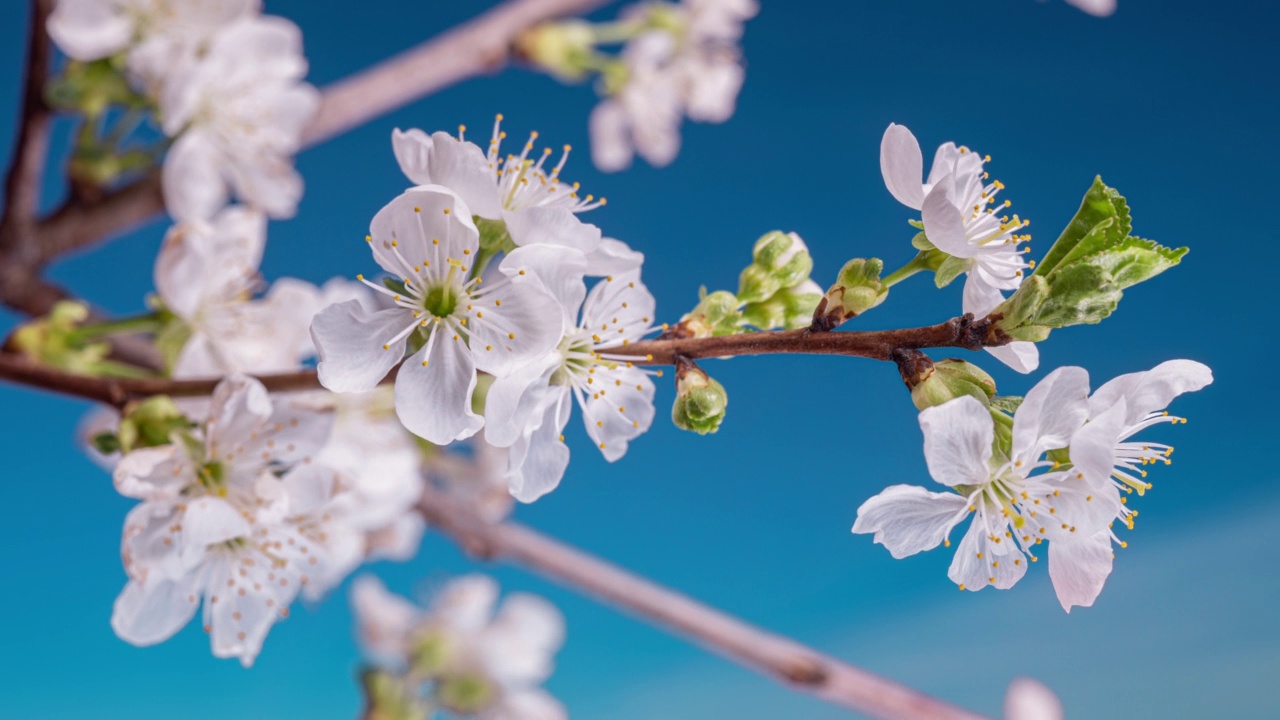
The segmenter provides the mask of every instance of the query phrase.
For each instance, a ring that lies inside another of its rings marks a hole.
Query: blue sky
[[[1127,293],[1119,311],[1102,325],[1058,331],[1041,346],[1043,368],[1083,364],[1096,382],[1182,356],[1210,364],[1217,382],[1174,406],[1190,423],[1157,432],[1179,449],[1142,502],[1139,525],[1096,606],[1063,614],[1042,571],[1007,592],[958,593],[946,578],[945,550],[897,562],[867,537],[848,534],[858,505],[889,483],[927,482],[914,411],[891,365],[844,358],[748,358],[705,365],[731,394],[730,414],[720,434],[697,438],[660,421],[618,464],[605,464],[575,425],[568,436],[576,455],[560,490],[516,514],[520,520],[755,622],[976,710],[995,713],[1008,679],[1026,673],[1060,690],[1071,717],[1275,717],[1280,668],[1280,624],[1269,603],[1279,597],[1280,491],[1274,466],[1256,461],[1275,436],[1267,254],[1280,238],[1268,220],[1277,192],[1274,76],[1280,65],[1272,32],[1280,13],[1272,3],[1122,0],[1117,16],[1099,21],[1058,2],[922,0],[875,3],[765,2],[744,41],[749,73],[737,115],[726,125],[685,125],[683,153],[672,167],[601,176],[579,153],[566,174],[610,202],[589,219],[648,255],[644,274],[667,321],[691,308],[699,285],[732,288],[755,238],[769,229],[798,230],[812,249],[820,283],[850,257],[876,255],[893,267],[911,258],[909,213],[884,190],[877,163],[879,138],[889,121],[908,125],[927,148],[952,139],[994,156],[991,169],[1045,251],[1096,173],[1128,196],[1136,234],[1192,250],[1180,267]],[[111,603],[125,580],[117,552],[121,522],[130,505],[76,449],[70,433],[85,404],[0,386],[0,439],[6,451],[0,544],[7,653],[0,657],[0,714],[16,717],[343,717],[358,706],[350,618],[343,592],[277,626],[252,671],[210,657],[205,636],[194,626],[162,646],[138,650],[114,638],[108,625]],[[592,91],[517,69],[478,79],[418,102],[299,156],[308,189],[296,219],[272,224],[264,272],[315,280],[373,270],[362,238],[372,213],[404,187],[387,142],[392,127],[483,127],[500,111],[514,139],[536,128],[547,142],[585,148]],[[566,612],[570,636],[549,686],[580,718],[832,718],[845,716],[516,568],[491,568],[507,588],[545,593]],[[323,85],[475,15],[483,4],[368,0],[358,5],[266,0],[267,9],[302,25],[315,83]],[[52,267],[51,276],[117,313],[141,310],[162,223]],[[887,303],[856,322],[867,329],[929,324],[956,314],[960,283],[939,292],[923,276],[896,286]],[[473,566],[442,538],[431,537],[413,562],[372,567],[395,590],[418,594]],[[0,35],[0,135],[12,137],[24,24],[12,9]],[[1011,395],[1035,382],[975,356]],[[60,128],[54,154],[65,155],[66,128]],[[672,394],[661,388],[659,418]]]

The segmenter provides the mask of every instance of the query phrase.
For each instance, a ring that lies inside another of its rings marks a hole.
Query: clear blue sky
[[[927,147],[952,139],[987,153],[1043,253],[1096,173],[1129,197],[1138,234],[1193,249],[1181,267],[1128,293],[1119,311],[1102,326],[1061,330],[1041,346],[1043,368],[1083,364],[1097,381],[1182,356],[1207,362],[1216,384],[1174,406],[1190,423],[1164,430],[1179,450],[1142,503],[1140,523],[1096,607],[1062,614],[1041,566],[1011,592],[958,593],[944,575],[950,556],[941,550],[900,562],[849,529],[859,504],[889,483],[927,481],[915,413],[891,365],[841,358],[740,359],[707,365],[732,395],[729,419],[715,437],[693,437],[660,421],[617,465],[604,464],[573,425],[574,460],[560,490],[518,513],[518,519],[777,631],[977,710],[997,713],[1004,686],[1015,674],[1031,674],[1059,690],[1072,717],[1276,717],[1280,665],[1280,571],[1272,549],[1280,539],[1280,493],[1273,464],[1255,461],[1276,435],[1268,258],[1280,237],[1269,219],[1276,200],[1276,9],[1274,3],[1122,0],[1117,16],[1099,21],[1058,2],[922,0],[871,3],[765,2],[745,37],[748,74],[738,113],[723,126],[686,125],[683,153],[672,167],[602,177],[579,154],[566,174],[611,202],[589,219],[647,254],[646,276],[664,319],[675,320],[695,302],[698,285],[731,288],[755,238],[769,229],[797,230],[812,247],[818,280],[826,283],[849,256],[878,255],[892,265],[910,258],[908,214],[883,188],[876,159],[880,135],[891,120],[908,125]],[[130,505],[76,449],[70,433],[85,404],[0,386],[0,439],[5,450],[0,538],[5,652],[0,658],[0,715],[7,717],[351,717],[359,701],[352,674],[358,656],[344,593],[296,613],[273,631],[256,668],[215,660],[196,625],[162,646],[138,650],[114,638],[107,619],[124,578],[117,552],[122,519]],[[387,140],[392,127],[484,127],[495,112],[505,112],[513,138],[536,128],[548,142],[584,148],[593,92],[513,69],[440,93],[299,156],[308,191],[296,219],[272,224],[264,272],[317,280],[371,269],[362,238],[372,213],[404,187]],[[507,588],[545,593],[565,611],[570,635],[550,687],[579,719],[839,718],[845,716],[515,568],[494,570]],[[480,3],[266,0],[267,10],[297,20],[305,34],[313,81],[321,86],[478,13]],[[157,223],[103,249],[57,264],[52,276],[115,312],[140,310],[162,226]],[[868,328],[934,323],[955,313],[960,283],[941,292],[921,277],[897,287],[886,304],[857,322]],[[394,590],[419,593],[471,565],[443,539],[432,537],[414,562],[374,567]],[[0,139],[12,137],[25,21],[12,6],[0,31]],[[1010,395],[1033,383],[980,358]]]

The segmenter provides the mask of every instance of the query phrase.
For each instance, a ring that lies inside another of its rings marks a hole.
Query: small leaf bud
[[[798,285],[808,278],[813,266],[813,262],[806,245],[796,233],[785,233],[774,230],[758,239],[753,248],[753,262],[741,273],[738,294],[739,299],[748,303],[762,302],[776,293],[781,289]]]
[[[996,393],[996,385],[990,375],[975,365],[959,359],[947,359],[933,363],[931,370],[914,379],[914,384],[908,379],[913,402],[919,410],[939,405],[956,398],[968,395],[974,397],[987,404]]]
[[[677,396],[673,405],[672,414],[673,423],[679,428],[702,434],[715,433],[724,419],[727,405],[727,394],[723,386],[692,363],[683,363],[677,371]]]
[[[841,270],[836,281],[821,300],[815,310],[813,326],[815,330],[829,330],[858,315],[881,304],[887,296],[889,289],[879,278],[883,269],[883,262],[876,258],[867,259],[857,258],[848,262]]]

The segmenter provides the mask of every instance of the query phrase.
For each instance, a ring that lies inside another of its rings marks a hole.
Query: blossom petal
[[[551,675],[553,668],[553,656],[563,643],[565,636],[565,625],[563,616],[555,606],[540,597],[525,593],[514,593],[506,597],[490,625],[485,629],[481,644],[490,669],[504,685],[517,687],[540,684]]]
[[[479,246],[479,234],[471,216],[472,211],[459,195],[448,188],[438,185],[426,185],[409,189],[380,209],[370,223],[370,246],[380,267],[398,278],[414,277],[420,274],[424,277],[443,279],[451,269],[450,260],[466,264],[475,257]]]
[[[362,575],[355,580],[351,589],[351,603],[357,618],[359,640],[364,651],[374,659],[392,665],[403,664],[410,633],[421,614],[419,610],[403,598],[388,592],[380,580],[370,575]]]
[[[973,314],[976,319],[982,319],[1003,302],[1004,298],[1000,289],[986,282],[980,272],[970,271],[967,276],[963,291],[962,302],[963,312]]]
[[[938,248],[944,252],[955,257],[965,259],[974,257],[979,250],[969,241],[963,218],[964,209],[957,207],[951,198],[949,190],[955,176],[947,176],[940,181],[924,199],[921,210],[924,229],[929,240]]]
[[[176,500],[183,488],[193,480],[190,462],[178,445],[168,445],[158,447],[137,449],[124,455],[114,469],[113,480],[117,491],[126,496],[144,500]]]
[[[656,310],[656,300],[640,279],[640,274],[637,270],[610,276],[593,286],[582,308],[582,327],[600,334],[604,341],[613,344],[638,340],[651,329]]]
[[[547,692],[539,688],[523,688],[503,694],[496,704],[483,710],[476,715],[476,720],[567,720],[569,716],[566,708]]]
[[[236,374],[224,379],[215,387],[210,406],[207,432],[210,457],[217,459],[222,454],[231,450],[265,423],[273,412],[273,404],[267,391],[260,381],[242,374]]]
[[[591,395],[581,394],[579,399],[587,432],[607,461],[613,462],[625,455],[630,441],[648,430],[656,413],[653,401],[655,387],[649,376],[638,369],[621,366],[613,369],[600,367],[593,377],[599,385],[595,386]]]
[[[1024,677],[1014,679],[1006,693],[1004,708],[1004,720],[1064,720],[1064,713],[1061,703],[1053,692],[1041,683]]]
[[[200,558],[207,550],[208,546],[247,536],[251,533],[251,526],[241,513],[227,501],[210,497],[202,497],[190,503],[182,519],[182,553],[185,558]]]
[[[483,426],[483,419],[472,411],[472,396],[477,383],[476,365],[466,345],[445,328],[435,327],[426,346],[403,363],[395,384],[395,402],[397,415],[407,429],[433,443],[442,445],[471,436]]]
[[[194,572],[175,578],[152,576],[145,581],[130,580],[114,603],[111,625],[118,637],[136,646],[148,646],[167,640],[190,621],[199,606],[199,578]]]
[[[495,170],[491,165],[484,151],[473,143],[460,140],[444,132],[435,132],[431,137],[433,147],[429,158],[431,182],[449,188],[463,198],[472,213],[486,218],[497,219],[503,216]]]
[[[503,273],[518,280],[522,271],[529,273],[553,296],[563,310],[566,328],[574,324],[586,295],[584,279],[587,268],[587,257],[580,251],[572,248],[549,245],[529,245],[515,249],[504,259],[500,267]]]
[[[227,204],[230,195],[226,182],[219,169],[219,151],[214,142],[204,130],[194,128],[185,132],[173,143],[165,157],[162,176],[162,190],[166,208],[171,216],[179,221],[199,220],[208,219]]]
[[[644,259],[643,253],[633,250],[624,242],[611,238],[603,237],[595,249],[587,254],[587,262],[586,275],[601,276],[612,274],[620,274],[630,270],[638,269],[643,263]]]
[[[596,167],[603,172],[618,172],[630,166],[633,160],[634,152],[630,137],[630,124],[626,110],[617,100],[607,100],[597,105],[589,115],[589,126],[591,142],[591,156]]]
[[[556,299],[536,282],[512,282],[474,293],[467,327],[471,333],[470,340],[475,366],[487,372],[500,376],[514,371],[523,365],[540,360],[552,352],[561,340],[564,329],[564,313]]]
[[[999,589],[1009,589],[1025,575],[1027,563],[1025,556],[1013,543],[1004,543],[998,547],[988,539],[988,529],[976,514],[973,522],[958,546],[948,573],[951,580],[969,591],[977,591],[990,585]],[[994,552],[999,547],[1000,552]]]
[[[407,178],[416,185],[424,185],[433,184],[429,162],[433,144],[431,138],[423,130],[415,128],[405,131],[395,128],[392,133],[393,152],[400,168]]]
[[[75,60],[92,61],[107,57],[127,48],[134,35],[134,24],[127,13],[122,11],[119,5],[98,0],[58,0],[47,22],[47,30],[61,51]]]
[[[902,558],[932,549],[942,543],[953,527],[963,518],[969,503],[966,498],[955,493],[933,493],[917,486],[893,485],[866,501],[859,508],[852,532],[861,534],[874,533],[873,541],[885,546],[895,558]]]
[[[918,141],[906,126],[891,123],[883,135],[880,148],[880,162],[882,173],[886,186],[895,199],[912,209],[921,210],[925,198],[922,184],[923,172],[923,157]]]
[[[434,599],[431,605],[431,614],[442,621],[451,629],[463,632],[479,632],[489,623],[499,592],[498,584],[490,577],[479,574],[470,574],[452,580]]]
[[[555,207],[536,206],[513,211],[507,211],[503,214],[512,240],[517,246],[549,245],[573,248],[585,253],[593,252],[602,240],[600,227],[582,221],[577,215],[568,209]]]
[[[1165,362],[1144,373],[1133,373],[1120,376],[1104,384],[1095,391],[1089,402],[1091,413],[1098,414],[1122,397],[1126,399],[1128,409],[1127,420],[1129,424],[1135,424],[1150,413],[1163,410],[1177,397],[1183,393],[1197,391],[1212,383],[1212,372],[1208,366],[1195,361],[1178,359]]]
[[[994,422],[988,409],[976,398],[964,396],[924,410],[919,414],[919,422],[924,435],[924,452],[927,465],[934,480],[947,486],[982,484],[990,478],[989,460],[993,453]]]
[[[1037,369],[1039,364],[1038,348],[1034,342],[1016,341],[1002,346],[992,347],[987,347],[986,351],[1012,369],[1023,374],[1031,373]]]
[[[490,386],[485,399],[485,438],[490,444],[500,447],[510,447],[519,437],[526,427],[539,421],[534,416],[542,411],[549,388],[550,377],[555,368],[553,358],[547,363],[531,363],[518,369],[513,373],[497,378]]]
[[[413,321],[410,313],[402,308],[391,308],[371,313],[356,299],[327,307],[315,316],[311,325],[311,334],[319,359],[317,370],[320,383],[332,392],[365,392],[373,389],[404,356],[406,339],[389,342]]]
[[[1061,367],[1047,375],[1029,391],[1015,413],[1012,437],[1012,458],[1029,465],[1037,461],[1041,453],[1047,450],[1067,447],[1073,434],[1084,424],[1088,414],[1087,403],[1089,384],[1088,374],[1082,367]]]
[[[571,393],[563,389],[552,397],[548,403],[538,426],[518,439],[512,446],[509,458],[508,488],[511,495],[520,502],[531,503],[556,488],[562,479],[569,462],[570,450],[561,438],[568,421],[572,405]]]
[[[1113,559],[1110,533],[1105,528],[1088,537],[1068,539],[1055,539],[1048,544],[1049,572],[1058,598],[1065,611],[1070,612],[1072,606],[1091,606],[1103,587],[1112,569]]]
[[[1116,449],[1125,426],[1127,409],[1125,400],[1122,398],[1104,412],[1090,420],[1074,433],[1070,441],[1070,459],[1075,468],[1084,475],[1086,480],[1096,488],[1111,487],[1110,477],[1116,465]]]

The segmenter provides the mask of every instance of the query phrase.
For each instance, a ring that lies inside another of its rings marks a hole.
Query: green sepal
[[[990,398],[990,406],[996,409],[1009,414],[1014,414],[1024,399],[1022,396],[995,396]]]
[[[911,243],[913,247],[920,251],[925,252],[936,250],[936,248],[927,237],[925,233],[921,230],[912,238]]]
[[[934,278],[935,284],[938,288],[944,288],[952,282],[961,274],[965,272],[968,268],[969,260],[947,255],[936,269]]]
[[[186,322],[174,315],[168,314],[165,322],[155,336],[155,346],[161,358],[166,374],[172,374],[178,359],[183,349],[192,336],[192,330]]]

